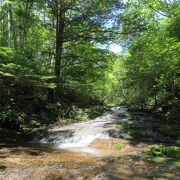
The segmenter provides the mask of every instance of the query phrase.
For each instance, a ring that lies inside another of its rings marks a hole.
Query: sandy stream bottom
[[[60,149],[57,147],[52,145],[38,144],[33,144],[17,146],[7,145],[0,145],[0,180],[57,180],[61,179],[74,180],[96,180],[137,179],[137,180],[142,179],[180,179],[179,163],[175,162],[168,163],[163,159],[158,159],[154,161],[151,160],[142,156],[141,152],[147,148],[147,144],[132,145],[126,140],[110,138],[111,139],[96,139],[89,147],[83,148]],[[124,144],[120,150],[114,145],[118,143]]]

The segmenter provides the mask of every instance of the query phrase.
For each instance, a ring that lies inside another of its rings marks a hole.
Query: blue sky
[[[100,45],[98,46],[102,49],[107,49],[115,53],[120,55],[121,54],[123,53],[123,49],[122,46],[118,45],[119,44],[111,43],[113,44],[105,45]]]
[[[123,49],[122,48],[120,45],[115,44],[111,44],[108,49],[113,52],[117,54],[121,54]]]

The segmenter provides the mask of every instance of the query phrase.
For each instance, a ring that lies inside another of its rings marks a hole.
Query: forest
[[[180,4],[178,0],[0,0],[0,134],[1,142],[5,143],[25,139],[29,139],[43,129],[55,123],[64,125],[95,118],[112,107],[124,106],[133,111],[151,114],[159,119],[159,132],[173,140],[168,143],[175,153],[179,153],[180,137],[180,117],[179,113],[180,105],[179,99],[180,93]],[[111,49],[112,44],[120,48],[118,53]],[[138,131],[134,131],[130,134],[138,133],[142,134]],[[119,125],[119,129],[123,128]]]

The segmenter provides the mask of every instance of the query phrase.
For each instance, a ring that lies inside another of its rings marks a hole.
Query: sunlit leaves
[[[149,0],[147,1],[130,1],[126,8],[124,14],[122,15],[123,27],[124,38],[127,40],[131,39],[129,47],[129,54],[122,64],[123,67],[120,71],[124,76],[120,78],[122,83],[123,94],[131,101],[146,103],[153,105],[153,100],[155,105],[163,103],[167,103],[166,99],[171,97],[172,99],[176,98],[178,89],[178,78],[177,74],[178,70],[178,66],[179,56],[178,58],[179,50],[179,43],[176,41],[179,37],[177,29],[178,25],[177,5],[175,2],[169,3],[162,1],[153,1]],[[135,14],[136,15],[141,18],[136,18]],[[146,28],[141,28],[144,26]]]

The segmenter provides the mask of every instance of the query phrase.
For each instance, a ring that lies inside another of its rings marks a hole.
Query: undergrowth
[[[147,150],[147,154],[149,155],[156,156],[163,156],[167,157],[172,158],[180,159],[180,147],[174,146],[158,145],[153,145]]]

